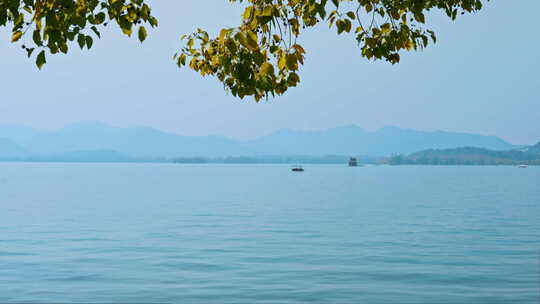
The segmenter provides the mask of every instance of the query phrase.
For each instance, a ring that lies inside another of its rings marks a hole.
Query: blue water
[[[540,207],[540,167],[521,169],[513,167],[399,167],[379,166],[356,168],[323,165],[307,167],[304,173],[292,173],[287,166],[265,165],[79,164],[20,164],[2,163],[0,170],[0,302],[49,303],[53,302],[244,303],[539,303]]]

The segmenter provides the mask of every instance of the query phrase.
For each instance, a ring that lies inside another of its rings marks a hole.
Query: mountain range
[[[285,129],[251,140],[243,141],[221,136],[184,136],[146,127],[120,128],[97,122],[84,122],[70,125],[54,131],[44,131],[18,126],[0,126],[0,158],[37,157],[64,155],[76,155],[83,158],[97,153],[101,157],[110,154],[116,159],[122,156],[131,157],[162,157],[166,158],[203,156],[208,157],[241,156],[286,155],[367,155],[386,156],[396,154],[407,154],[426,149],[444,149],[462,147],[475,147],[496,150],[508,150],[518,148],[497,137],[472,134],[439,131],[429,132],[393,127],[385,127],[371,132],[354,125],[316,131],[300,131]]]

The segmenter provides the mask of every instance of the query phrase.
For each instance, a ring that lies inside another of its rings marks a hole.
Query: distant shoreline
[[[127,154],[123,154],[113,150],[81,151],[76,151],[58,154],[46,154],[15,156],[8,156],[0,157],[0,162],[52,163],[164,163],[187,164],[288,164],[292,165],[299,164],[324,164],[347,165],[351,157],[357,158],[360,165],[399,165],[460,166],[516,166],[523,165],[536,166],[540,165],[540,144],[516,150],[492,150],[474,147],[466,147],[447,149],[429,149],[406,155],[400,154],[389,156],[375,156],[354,154],[346,155],[294,155],[265,155],[211,156],[134,156]]]
[[[214,162],[187,162],[165,161],[144,161],[140,160],[136,161],[115,161],[81,160],[0,160],[0,163],[16,163],[39,164],[57,163],[58,164],[160,164],[185,165],[296,165],[340,165],[344,167],[348,167],[347,163],[323,162]],[[357,167],[370,166],[387,166],[394,167],[409,166],[407,167],[415,166],[422,167],[426,166],[437,167],[516,167],[522,165],[534,167],[540,166],[540,163],[501,164],[434,164],[412,163],[395,164],[385,163],[365,163],[360,165]]]

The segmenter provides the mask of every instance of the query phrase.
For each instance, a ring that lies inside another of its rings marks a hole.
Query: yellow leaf
[[[11,42],[15,42],[17,41],[22,37],[23,33],[21,31],[17,31],[13,33],[11,38]]]
[[[223,43],[226,37],[230,31],[231,30],[226,29],[222,29],[220,32],[219,39],[221,43]]]
[[[278,66],[281,71],[286,70],[287,66],[287,61],[286,56],[281,56],[278,62]]]
[[[260,74],[263,76],[273,76],[274,74],[274,69],[273,65],[267,62],[266,62],[262,64],[260,68]]]
[[[250,30],[247,34],[247,45],[250,49],[254,50],[258,48],[259,47],[258,42],[258,38],[257,34],[251,31]]]

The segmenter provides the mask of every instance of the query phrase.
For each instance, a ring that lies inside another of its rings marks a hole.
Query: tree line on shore
[[[449,149],[431,149],[418,152],[408,155],[398,155],[394,156],[389,159],[389,164],[394,165],[540,165],[540,143],[533,146],[518,150],[498,151],[480,148],[468,147]]]

